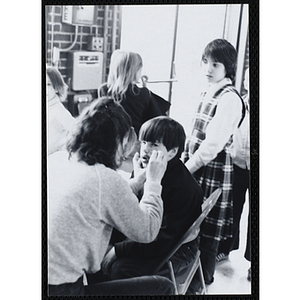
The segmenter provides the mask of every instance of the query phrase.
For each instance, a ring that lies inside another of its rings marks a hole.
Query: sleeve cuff
[[[147,193],[154,193],[160,195],[161,195],[162,188],[161,184],[153,181],[146,181],[144,185],[144,194]]]
[[[185,164],[185,165],[192,175],[194,173],[203,166],[205,165],[203,161],[200,156],[197,156],[196,158],[195,153]]]

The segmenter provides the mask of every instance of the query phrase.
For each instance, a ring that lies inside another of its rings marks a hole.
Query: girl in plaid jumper
[[[218,187],[222,187],[222,193],[215,206],[206,219],[201,228],[201,239],[200,246],[202,263],[205,280],[207,284],[212,283],[214,279],[215,263],[218,250],[219,241],[226,239],[232,236],[232,226],[233,222],[232,211],[232,194],[233,164],[228,149],[232,141],[232,137],[243,117],[244,109],[243,103],[238,93],[232,85],[235,79],[237,60],[237,53],[234,47],[227,41],[223,39],[216,39],[207,45],[202,55],[202,61],[201,66],[203,70],[209,86],[207,90],[201,94],[201,100],[194,119],[192,134],[187,140],[183,157],[186,166],[196,179],[204,192],[204,201]]]

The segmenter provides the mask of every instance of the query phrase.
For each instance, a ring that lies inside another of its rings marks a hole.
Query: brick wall
[[[109,68],[110,57],[114,49],[120,48],[121,11],[119,6],[115,5],[106,6],[106,12],[104,5],[98,5],[96,8],[96,25],[90,26],[78,26],[78,35],[76,43],[72,50],[87,50],[87,42],[88,36],[97,34],[101,37],[104,37],[105,23],[107,27],[106,39],[104,39],[104,63],[106,71],[105,74],[105,80],[106,80]],[[75,26],[68,24],[62,23],[62,6],[45,6],[46,38],[46,64],[52,64],[51,59],[52,55],[51,50],[55,47],[62,49],[71,46],[75,37]],[[60,59],[58,67],[67,84],[68,79],[66,70],[67,60],[67,52],[60,52]],[[113,24],[115,24],[115,39],[113,42]],[[115,17],[115,23],[114,20],[114,15]]]

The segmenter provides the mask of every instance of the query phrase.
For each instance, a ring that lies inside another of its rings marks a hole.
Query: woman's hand
[[[146,179],[146,169],[142,167],[142,165],[139,153],[137,151],[134,156],[132,161],[133,161],[134,176],[137,181],[141,184],[143,185]]]
[[[146,169],[146,176],[147,180],[156,182],[161,183],[161,180],[164,174],[167,167],[167,157],[160,151],[153,150],[149,160],[148,165]]]
[[[107,275],[112,265],[117,259],[116,252],[115,254],[115,249],[113,246],[110,251],[106,254],[102,261],[101,266],[101,268],[104,274]]]

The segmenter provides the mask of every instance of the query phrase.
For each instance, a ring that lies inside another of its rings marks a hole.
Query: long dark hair
[[[70,139],[67,144],[67,149],[71,155],[76,152],[79,160],[91,165],[98,163],[104,164],[105,166],[113,169],[117,169],[116,158],[116,153],[119,143],[122,143],[124,137],[131,132],[131,118],[125,111],[121,105],[117,103],[111,98],[104,97],[93,101],[87,109],[83,111],[77,119],[77,123]]]

